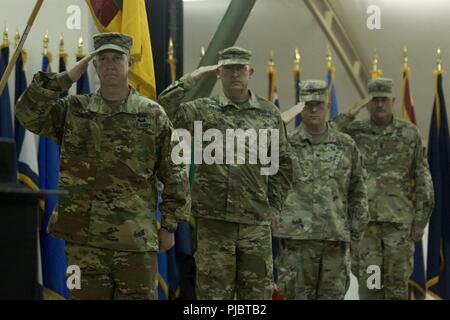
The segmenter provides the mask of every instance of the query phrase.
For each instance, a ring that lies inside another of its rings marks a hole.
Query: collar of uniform
[[[393,132],[398,125],[398,120],[393,115],[391,122],[386,126],[385,127],[376,125],[374,121],[371,119],[368,120],[372,132],[377,134],[381,134],[384,133],[384,134]]]
[[[335,142],[336,140],[334,135],[330,134],[330,130],[332,130],[329,124],[327,122],[326,126],[326,130],[318,141],[317,139],[314,144],[321,144]],[[314,142],[313,135],[307,132],[304,128],[303,122],[299,127],[299,136],[300,140],[305,141],[309,141],[307,142],[312,143]]]
[[[240,108],[240,105],[233,102],[225,96],[223,92],[218,95],[218,101],[220,106],[223,107],[228,106],[232,106],[236,108]],[[252,108],[260,108],[260,105],[257,99],[255,94],[250,90],[248,90],[250,96],[249,100],[242,104],[247,104]]]
[[[107,103],[106,102],[101,95],[100,90],[101,89],[97,89],[89,103],[87,107],[88,110],[97,113],[109,115],[120,113],[122,112],[127,113],[135,113],[138,111],[134,109],[135,104],[131,102],[133,102],[137,95],[135,89],[130,86],[130,91],[128,97],[117,106],[112,106]]]

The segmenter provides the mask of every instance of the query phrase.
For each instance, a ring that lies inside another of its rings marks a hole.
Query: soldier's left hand
[[[74,67],[68,71],[68,74],[71,80],[74,82],[78,81],[81,77],[86,71],[88,67],[89,63],[97,54],[96,52],[92,52],[76,63]]]
[[[424,229],[422,227],[416,226],[413,225],[411,231],[411,237],[414,242],[417,242],[421,240],[424,233]]]
[[[272,232],[277,232],[280,227],[280,222],[279,218],[274,218],[271,223],[271,226]]]
[[[159,252],[164,252],[168,250],[174,246],[175,242],[174,233],[171,233],[166,230],[167,229],[161,228],[158,232],[159,248]]]
[[[350,243],[350,247],[351,251],[356,251],[358,250],[360,245],[360,241],[358,240],[351,240]]]

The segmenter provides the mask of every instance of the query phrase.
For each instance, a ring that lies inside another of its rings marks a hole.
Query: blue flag
[[[77,82],[76,87],[76,93],[79,94],[87,94],[91,92],[90,89],[88,72],[86,69],[86,71],[80,78]],[[77,62],[84,58],[84,56],[77,56],[76,61],[77,59]]]
[[[426,285],[424,261],[422,240],[415,243],[413,271],[408,281],[409,287],[409,300],[426,300],[426,288],[425,290]]]
[[[450,297],[450,190],[450,151],[448,122],[445,101],[442,86],[442,73],[437,71],[436,80],[436,88],[435,97],[429,133],[428,154],[428,159],[432,176],[435,195],[435,206],[432,213],[429,224],[427,267],[427,292],[435,298],[448,300]]]
[[[37,156],[38,142],[38,136],[25,129],[17,119],[15,119],[15,131],[14,129],[17,156],[18,180],[24,185],[33,190],[39,190],[39,173]],[[27,86],[24,70],[25,51],[22,51],[16,61],[15,68],[15,88],[14,101],[16,102],[25,90]],[[37,299],[42,299],[43,297],[42,260],[41,253],[41,246],[39,238],[38,239],[37,251],[38,259]],[[44,210],[44,201],[39,201],[39,206],[42,211]],[[36,232],[39,233],[39,228]]]
[[[38,180],[39,173],[37,157],[38,151],[38,136],[25,129],[17,119],[15,121],[15,136],[18,164],[18,169],[19,173],[18,175],[19,181],[34,190],[39,190],[39,178]],[[25,90],[27,86],[27,82],[24,70],[24,52],[22,52],[17,59],[15,67],[15,103]],[[41,203],[41,209],[43,209],[43,203]]]
[[[166,252],[158,253],[157,259],[158,261],[158,300],[168,300],[169,298],[168,263],[168,258]],[[156,216],[158,228],[158,231],[161,227],[160,223],[161,217],[161,213],[159,209],[159,205],[162,200],[161,196],[162,184],[158,180],[157,184],[158,196],[157,194],[158,199],[157,203]]]
[[[331,66],[331,67],[327,69],[327,75],[328,95],[328,100],[330,104],[331,102],[330,118],[333,119],[337,117],[339,113],[339,111],[337,99],[335,86],[334,81],[334,76],[335,70],[333,66]]]
[[[3,91],[0,96],[0,137],[13,138],[13,132],[11,112],[10,98],[8,85],[6,85]],[[9,61],[9,46],[5,46],[1,45],[0,70],[0,78],[4,73]]]
[[[57,197],[51,196],[45,198],[45,205],[44,216],[41,234],[41,248],[43,272],[44,292],[45,299],[66,299],[70,296],[66,283],[66,277],[67,261],[64,248],[66,243],[62,240],[54,237],[47,233],[48,224],[53,210],[57,202]],[[58,181],[60,166],[60,153],[59,146],[47,137],[41,136],[39,142],[38,163],[39,161],[39,185],[41,189],[58,189]],[[42,71],[47,72],[51,72],[49,55],[44,55],[42,62]],[[60,62],[60,71],[65,71],[65,62],[63,58]]]

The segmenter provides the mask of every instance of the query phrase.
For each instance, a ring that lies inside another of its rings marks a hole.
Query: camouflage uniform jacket
[[[290,187],[292,174],[292,165],[290,157],[290,147],[287,140],[286,130],[277,107],[263,98],[258,97],[250,92],[251,96],[248,102],[239,106],[233,103],[222,94],[209,98],[201,98],[185,103],[180,103],[186,93],[196,84],[190,75],[186,75],[163,91],[159,97],[159,101],[166,111],[173,123],[175,128],[187,129],[192,135],[194,131],[194,121],[201,121],[203,130],[212,129],[218,129],[225,138],[227,129],[253,129],[257,131],[261,129],[277,129],[279,133],[279,171],[273,175],[261,175],[260,170],[262,166],[259,159],[256,164],[251,164],[247,161],[243,164],[217,164],[204,164],[197,164],[195,170],[196,177],[192,189],[192,200],[193,214],[206,218],[223,220],[232,222],[261,225],[267,224],[280,213],[287,191]],[[249,144],[247,138],[245,144],[246,158],[248,154]],[[223,154],[225,158],[226,153],[224,141],[223,146]],[[203,149],[209,143],[203,142]],[[270,143],[270,137],[266,138]]]
[[[388,222],[406,224],[414,224],[421,227],[425,227],[431,214],[434,203],[434,195],[431,177],[425,153],[425,149],[419,132],[416,126],[400,119],[394,117],[392,122],[385,128],[379,127],[369,119],[355,121],[352,113],[345,113],[338,116],[334,122],[339,129],[351,135],[357,144],[363,156],[364,164],[368,174],[367,184],[368,188],[369,210],[370,221]]]
[[[362,165],[362,157],[355,143],[349,136],[329,127],[323,135],[315,137],[305,131],[302,124],[300,127],[290,131],[288,136],[293,150],[294,176],[293,188],[289,193],[282,214],[281,226],[276,235],[285,238],[304,240],[322,240],[341,241],[360,240],[368,222],[368,208],[365,175],[365,171]]]
[[[59,186],[69,192],[69,196],[59,198],[59,208],[53,213],[49,227],[51,234],[71,242],[103,248],[128,251],[158,251],[155,176],[165,184],[163,196],[164,201],[160,207],[162,225],[174,229],[178,220],[188,220],[190,203],[189,187],[185,167],[173,164],[170,157],[172,146],[171,137],[173,129],[169,120],[163,109],[155,102],[139,94],[133,88],[126,100],[110,106],[104,101],[99,92],[85,95],[73,95],[58,100],[60,93],[68,89],[73,84],[66,71],[59,74],[38,72],[16,105],[16,116],[26,128],[37,134],[49,137],[61,147]]]

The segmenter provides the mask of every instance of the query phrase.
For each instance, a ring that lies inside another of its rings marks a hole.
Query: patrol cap
[[[110,32],[104,33],[97,34],[93,36],[95,54],[105,50],[113,50],[121,52],[125,54],[130,54],[131,47],[133,42],[132,38],[128,35],[116,32]]]
[[[394,83],[392,79],[386,78],[378,78],[376,79],[370,79],[368,82],[368,91],[370,96],[373,97],[393,97],[393,89]]]
[[[252,53],[251,51],[238,47],[230,47],[223,50],[219,51],[219,59],[218,64],[221,65],[239,64],[246,65],[250,64],[250,60]]]
[[[300,86],[300,101],[302,102],[317,101],[326,102],[327,98],[327,83],[322,80],[304,80],[306,81],[301,81]]]

